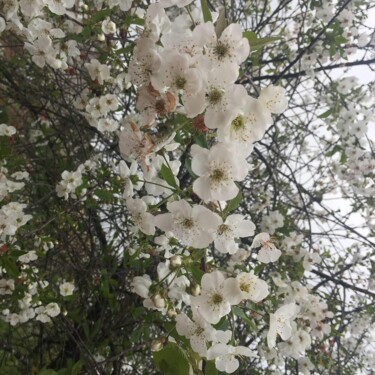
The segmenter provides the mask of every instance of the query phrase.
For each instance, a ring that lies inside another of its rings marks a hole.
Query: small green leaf
[[[202,278],[204,273],[200,268],[196,266],[192,266],[190,269],[191,274],[195,282],[200,285],[201,281]]]
[[[92,16],[88,19],[90,24],[92,25],[96,23],[100,22],[104,20],[111,15],[111,10],[109,9],[103,9],[99,11],[98,11]]]
[[[190,175],[195,178],[197,178],[197,176],[192,170],[191,163],[191,159],[185,159],[185,167]]]
[[[107,271],[103,269],[102,272],[102,277],[101,281],[100,290],[103,296],[107,298],[111,297],[110,296],[110,291],[109,284],[108,275]]]
[[[102,189],[97,189],[96,191],[95,189],[95,194],[101,201],[109,203],[113,200],[113,193],[110,191],[109,191]]]
[[[283,38],[276,36],[272,36],[270,37],[260,38],[256,41],[255,45],[257,48],[262,47],[267,44],[269,44],[280,40]]]
[[[194,134],[194,142],[198,145],[204,148],[208,149],[207,139],[205,134],[200,132],[196,132],[198,133]]]
[[[345,164],[347,162],[348,158],[348,157],[344,151],[341,153],[340,162],[340,164]]]
[[[256,327],[255,325],[244,312],[243,310],[236,306],[233,306],[232,308],[232,312],[242,320],[245,322],[248,327],[254,331],[256,331]]]
[[[322,119],[326,118],[332,114],[332,110],[330,109],[326,111],[317,117]]]
[[[165,375],[189,375],[190,365],[187,357],[184,351],[177,345],[173,343],[168,343],[162,350],[153,353],[154,362],[160,371]]]
[[[205,371],[205,375],[217,375],[219,374],[217,369],[216,369],[214,361],[208,361],[206,362]]]
[[[228,25],[228,21],[225,17],[225,8],[223,7],[219,9],[219,14],[215,27],[215,31],[217,38],[220,38],[222,33]]]
[[[3,257],[2,260],[2,264],[5,269],[10,276],[14,278],[17,278],[20,274],[20,272],[14,259],[13,259],[9,257]]]
[[[248,39],[250,43],[256,40],[257,38],[256,33],[251,31],[244,31],[243,33],[243,37],[247,38]]]
[[[249,42],[251,51],[253,52],[260,49],[266,45],[279,40],[281,39],[281,37],[275,36],[268,37],[262,38],[257,38],[257,34],[251,31],[246,31],[244,32],[243,33],[243,37],[247,38]]]
[[[51,369],[41,369],[38,373],[37,375],[56,375],[57,373],[57,372]]]
[[[80,360],[74,364],[72,368],[71,375],[79,375],[80,372],[84,364],[84,361],[82,360]]]
[[[214,327],[216,330],[220,330],[225,331],[229,329],[229,319],[225,316],[221,318],[221,319],[218,323],[214,325]]]
[[[191,346],[190,345],[190,340],[183,336],[180,336],[177,331],[176,328],[176,323],[174,322],[164,322],[165,333],[166,332],[168,332],[169,335],[174,338],[177,342],[181,343],[181,342],[187,347]]]
[[[87,321],[84,320],[82,324],[83,331],[87,339],[88,338],[89,340],[90,336],[90,332],[89,327]]]
[[[206,0],[201,0],[201,5],[203,16],[204,22],[212,22],[212,16],[208,6]]]
[[[243,195],[241,191],[239,191],[239,192],[235,198],[234,198],[230,201],[229,202],[224,211],[225,213],[226,214],[227,214],[235,210],[239,207],[240,204],[243,199]]]
[[[134,15],[135,16],[130,16],[126,17],[124,25],[126,26],[124,27],[129,27],[130,25],[135,24],[142,26],[144,25],[144,19],[139,18],[138,16]]]
[[[339,36],[335,36],[334,40],[336,44],[343,44],[347,43],[347,39],[341,35],[337,35]]]
[[[325,156],[330,157],[334,155],[335,153],[340,152],[342,151],[342,147],[339,145],[335,145],[332,150],[327,152],[325,155]]]
[[[176,182],[175,177],[172,171],[169,167],[164,164],[163,164],[160,170],[160,175],[168,184],[169,185],[177,189],[178,189],[178,186]]]

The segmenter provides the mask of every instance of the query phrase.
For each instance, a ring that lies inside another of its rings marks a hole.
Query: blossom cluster
[[[273,85],[255,90],[257,95],[250,95],[251,88],[240,84],[242,76],[241,66],[249,57],[251,47],[240,24],[232,23],[222,28],[214,13],[211,20],[188,1],[163,0],[149,5],[145,14],[129,0],[107,0],[107,7],[130,11],[144,19],[143,29],[136,40],[131,62],[122,62],[125,71],[116,76],[110,62],[92,53],[83,54],[79,43],[67,35],[80,33],[85,14],[71,11],[77,4],[72,0],[48,0],[11,1],[3,8],[4,18],[0,17],[0,32],[12,29],[26,40],[24,47],[38,68],[50,68],[74,75],[77,60],[90,85],[78,94],[69,96],[75,109],[105,141],[110,137],[118,137],[122,159],[115,167],[122,186],[121,202],[126,208],[126,218],[132,225],[127,245],[130,256],[140,261],[153,256],[157,269],[133,278],[130,289],[142,298],[144,307],[161,314],[175,324],[178,335],[186,338],[198,359],[197,367],[202,367],[202,360],[213,361],[220,372],[233,373],[240,366],[238,358],[259,356],[278,366],[288,357],[297,360],[303,373],[308,374],[314,367],[306,353],[314,340],[321,340],[331,331],[326,319],[333,317],[325,303],[300,282],[276,273],[272,273],[272,282],[267,282],[261,272],[266,267],[277,267],[278,262],[302,263],[303,269],[309,271],[321,260],[317,246],[312,252],[303,247],[304,236],[294,231],[280,236],[278,230],[284,227],[286,215],[275,207],[265,210],[269,203],[254,202],[254,211],[263,211],[258,229],[253,219],[234,210],[241,200],[241,186],[254,167],[250,161],[255,143],[261,140],[272,124],[274,115],[281,115],[289,107],[285,88]],[[35,319],[46,324],[61,313],[60,306],[54,302],[43,304],[36,295],[50,284],[44,281],[30,285],[19,301],[18,312],[7,309],[2,312],[4,320],[14,325]],[[56,187],[57,197],[84,200],[89,194],[84,174],[96,170],[98,164],[90,159],[71,170],[64,170]],[[31,219],[24,203],[10,202],[0,207],[0,240],[6,240]],[[360,121],[353,123],[351,116],[355,108],[341,109],[337,127],[343,138],[365,133],[364,113],[356,113]],[[24,188],[25,171],[8,176],[7,168],[2,166],[0,172],[0,202],[11,193]],[[354,147],[349,153],[349,168],[368,175],[374,166],[369,154]],[[243,320],[252,322],[260,334],[252,347],[240,346],[235,337],[236,325],[243,325]],[[38,273],[33,264],[38,258],[38,251],[32,250],[17,258],[23,270]],[[122,118],[122,90],[136,89],[136,98],[129,114]],[[101,21],[99,41],[104,41],[117,32],[117,24],[108,17]],[[1,274],[0,295],[12,295],[16,283],[14,278]],[[74,283],[62,280],[55,292],[67,298],[75,291]],[[46,21],[39,16],[47,9],[55,15],[66,16],[62,22]],[[0,136],[12,136],[16,129],[1,123]],[[344,94],[351,90],[355,82],[345,80],[338,84]],[[330,9],[324,6],[317,16],[324,21]],[[182,185],[181,167],[190,172]],[[306,54],[302,64],[308,68],[310,54]],[[179,6],[177,13],[167,11],[172,6]],[[314,53],[319,53],[323,46],[317,45]]]
[[[0,251],[3,256],[10,255],[8,262],[12,262],[12,256],[14,252],[19,254],[16,258],[17,264],[16,268],[20,268],[20,274],[7,272],[6,267],[0,267],[0,294],[7,302],[7,308],[3,309],[0,316],[3,320],[13,326],[35,320],[46,324],[61,313],[61,308],[57,302],[43,302],[43,294],[52,286],[44,278],[35,264],[39,257],[53,248],[53,243],[49,241],[43,241],[37,236],[34,245],[36,250],[29,250],[19,246],[16,241],[19,229],[32,220],[32,215],[28,214],[28,204],[20,202],[17,196],[27,185],[30,181],[30,174],[25,170],[21,170],[11,173],[5,157],[0,163]],[[95,162],[86,161],[75,173],[63,173],[64,181],[58,191],[62,191],[63,186],[65,195],[74,194],[75,190],[79,185],[74,178],[86,168],[87,170],[94,168]],[[11,142],[11,137],[18,135],[15,127],[2,123],[0,127],[0,139],[7,143]],[[74,283],[63,281],[60,285],[59,292],[62,297],[71,295],[74,290]],[[12,296],[16,297],[16,304],[13,300]],[[21,288],[17,291],[17,286]]]
[[[64,197],[66,200],[69,197],[77,198],[77,194],[83,197],[85,195],[87,188],[81,188],[83,184],[83,174],[91,171],[95,171],[96,165],[96,161],[88,159],[85,163],[78,166],[78,168],[74,171],[69,171],[65,170],[61,175],[62,179],[56,186],[56,192],[59,197]]]
[[[176,321],[177,333],[189,339],[192,350],[207,360],[214,360],[218,370],[232,374],[239,366],[237,356],[256,356],[255,349],[235,345],[232,331],[214,327],[238,306],[262,303],[270,293],[270,286],[255,274],[254,270],[244,261],[250,257],[252,251],[257,251],[257,261],[265,264],[277,262],[282,253],[276,246],[270,236],[283,225],[283,216],[277,211],[264,218],[262,228],[265,232],[255,235],[256,227],[250,219],[241,214],[230,214],[226,210],[230,202],[240,196],[238,182],[244,181],[252,167],[248,161],[254,143],[261,139],[272,122],[272,114],[281,114],[287,107],[286,91],[280,86],[270,86],[261,90],[257,98],[250,96],[246,88],[238,83],[241,65],[250,54],[250,46],[239,24],[230,24],[219,33],[212,21],[204,21],[199,12],[182,13],[171,21],[167,15],[162,2],[148,6],[143,31],[137,40],[128,72],[132,83],[137,89],[136,114],[129,115],[122,122],[119,143],[121,153],[127,163],[120,162],[120,175],[126,182],[124,196],[133,225],[134,236],[130,242],[132,255],[140,259],[151,256],[144,252],[141,242],[147,237],[156,244],[159,261],[157,268],[158,280],[153,280],[149,274],[133,278],[132,290],[144,299],[144,307],[161,312]],[[310,324],[320,326],[327,317],[326,312],[318,314],[319,304],[309,304],[308,290],[301,285],[295,286],[290,280],[279,284],[281,294],[291,296],[273,314],[269,309],[268,347],[273,350],[278,335],[283,341],[292,340],[294,350],[287,351],[280,342],[278,349],[281,354],[299,359],[311,346]],[[178,160],[184,149],[178,142],[178,135],[190,125],[211,141],[206,144],[192,144],[190,148],[192,183],[190,193],[181,191],[178,176],[181,164]],[[106,65],[93,61],[87,65],[92,79],[102,83],[110,77]],[[85,110],[94,118],[107,115],[109,107],[95,98],[89,100]],[[232,257],[227,269],[215,269],[214,252]],[[211,273],[203,266],[201,278],[194,277],[191,272],[201,258],[210,261]],[[254,237],[247,250],[241,246],[241,239]],[[179,124],[171,126],[169,120],[177,116],[181,119]],[[318,318],[308,318],[309,305]],[[307,294],[299,298],[293,287]],[[294,323],[297,317],[307,325]]]
[[[24,213],[27,206],[25,203],[21,203],[17,201],[10,201],[10,194],[18,191],[24,188],[25,184],[22,180],[26,180],[30,177],[27,171],[18,171],[11,174],[11,176],[7,176],[9,173],[5,161],[0,160],[0,219],[0,240],[4,241],[15,235],[18,229],[27,223],[32,217],[31,215]],[[0,124],[0,137],[10,137],[16,134],[16,129],[12,126],[5,124]],[[4,204],[3,202],[8,202]]]

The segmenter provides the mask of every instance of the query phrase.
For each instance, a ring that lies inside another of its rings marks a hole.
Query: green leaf
[[[251,330],[256,331],[256,327],[255,325],[244,312],[243,310],[236,306],[233,306],[232,308],[232,312],[237,316],[242,319]]]
[[[247,38],[249,42],[251,51],[253,52],[262,48],[266,45],[276,41],[281,40],[281,37],[275,36],[268,37],[262,38],[257,38],[257,34],[251,31],[246,31],[244,32],[243,33],[243,37]]]
[[[205,375],[218,375],[219,373],[215,366],[215,365],[214,361],[208,361],[206,362],[205,371]]]
[[[89,326],[87,322],[88,321],[83,321],[82,325],[83,331],[87,339],[88,338],[89,340],[90,336],[90,333]]]
[[[162,350],[153,353],[153,358],[156,365],[161,372],[165,375],[189,375],[190,365],[187,357],[183,350],[177,345],[173,343],[168,343]]]
[[[96,189],[94,193],[101,201],[109,203],[113,200],[113,193],[110,191],[102,189]]]
[[[198,133],[194,134],[194,142],[198,145],[204,148],[208,149],[207,139],[205,134],[200,132],[196,132]]]
[[[344,151],[341,153],[340,162],[340,164],[345,164],[347,162],[348,158],[348,157]]]
[[[131,24],[136,24],[142,26],[144,25],[144,19],[142,19],[135,15],[127,17],[126,17],[124,25],[128,28]]]
[[[336,43],[337,44],[343,44],[347,43],[347,39],[341,35],[337,35],[339,36],[335,36],[334,40]]]
[[[203,16],[204,22],[208,22],[211,21],[212,23],[212,16],[208,6],[206,0],[201,0],[201,5]]]
[[[76,362],[72,368],[71,375],[79,375],[80,372],[84,364],[84,361],[82,360],[78,360],[80,361]]]
[[[335,145],[332,150],[327,152],[325,155],[325,156],[330,157],[334,155],[335,153],[340,152],[342,151],[342,147],[339,145]]]
[[[169,185],[177,189],[178,189],[178,186],[176,182],[175,177],[172,171],[169,167],[164,164],[163,164],[160,170],[160,175],[168,184]]]
[[[8,123],[9,117],[7,111],[7,107],[3,107],[0,112],[0,123]]]
[[[326,118],[332,114],[332,110],[330,109],[326,111],[317,117],[322,119]]]
[[[195,282],[200,285],[201,281],[202,278],[204,273],[200,268],[196,266],[192,266],[190,269],[191,274]]]
[[[95,12],[95,14],[91,16],[88,20],[91,25],[102,21],[109,17],[111,13],[111,10],[109,9],[102,9],[102,10]]]
[[[109,298],[110,296],[110,291],[109,284],[108,275],[107,271],[103,269],[102,272],[102,278],[101,282],[100,289],[101,292],[104,297]]]
[[[38,373],[37,375],[56,375],[57,373],[57,372],[51,369],[41,369]]]
[[[243,195],[241,191],[239,191],[239,192],[235,198],[234,198],[230,201],[229,202],[224,211],[225,213],[226,214],[227,214],[237,209],[243,199]]]
[[[257,38],[257,36],[255,32],[249,31],[244,31],[243,33],[243,37],[247,38],[249,41],[250,42],[255,41]]]
[[[176,329],[176,323],[174,322],[164,322],[163,324],[166,332],[178,342],[180,343],[182,342],[186,347],[190,347],[190,340],[183,336],[180,336],[178,333]]]
[[[221,319],[218,323],[214,325],[214,327],[216,330],[220,330],[225,331],[229,329],[229,319],[225,316],[221,318]]]
[[[13,259],[9,257],[3,257],[2,260],[2,264],[5,269],[10,276],[14,278],[17,278],[20,274],[20,272],[14,259]]]
[[[228,21],[225,17],[225,8],[223,7],[219,9],[219,14],[218,18],[216,22],[215,31],[217,38],[220,38],[222,33],[224,30],[228,25]]]
[[[197,175],[192,171],[191,162],[192,162],[191,159],[185,159],[185,167],[190,175],[194,178],[197,178]]]
[[[302,277],[305,271],[305,270],[302,263],[296,262],[298,263],[294,263],[293,267],[291,267],[291,269],[289,272],[290,277],[293,281],[296,280],[300,280]]]

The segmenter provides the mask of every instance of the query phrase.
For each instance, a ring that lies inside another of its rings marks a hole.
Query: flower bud
[[[102,26],[102,30],[104,34],[114,34],[116,31],[116,24],[112,21],[108,19],[104,21],[103,20]]]
[[[97,40],[102,42],[105,41],[105,35],[103,34],[98,34],[97,36]]]
[[[154,304],[156,308],[164,308],[165,306],[165,301],[161,295],[159,294],[157,294],[152,297],[152,301]]]
[[[181,266],[182,262],[182,260],[180,256],[179,255],[175,255],[170,258],[170,267],[172,270],[177,268]]]
[[[172,319],[176,317],[177,316],[177,312],[175,310],[171,309],[169,309],[167,313],[170,318]]]
[[[193,284],[191,287],[191,295],[196,296],[198,296],[199,295],[201,290],[200,285],[196,284],[197,285]]]
[[[155,351],[160,351],[163,347],[164,340],[160,338],[158,339],[156,339],[152,341],[151,346],[151,351],[157,352]]]

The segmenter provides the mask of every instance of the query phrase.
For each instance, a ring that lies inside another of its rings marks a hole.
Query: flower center
[[[217,182],[221,181],[225,178],[225,174],[223,170],[221,169],[216,168],[211,171],[210,178],[213,182]]]
[[[218,104],[221,100],[223,95],[222,91],[216,88],[211,88],[209,92],[208,93],[207,98],[208,96],[208,102],[212,105]]]
[[[223,224],[219,226],[218,230],[218,234],[221,235],[222,235],[230,231],[230,227],[228,225],[224,224]]]
[[[240,290],[244,292],[248,293],[250,289],[250,285],[245,283],[241,283],[240,286]]]
[[[187,218],[182,221],[182,226],[183,226],[188,229],[191,229],[194,225],[194,221],[191,219]]]
[[[214,47],[214,53],[217,57],[219,60],[223,60],[228,54],[229,56],[229,47],[228,45],[221,42],[217,42],[219,43]]]
[[[161,115],[165,114],[166,108],[166,104],[164,100],[162,99],[158,99],[155,103],[155,109],[157,113]]]
[[[215,304],[220,304],[223,300],[223,299],[222,295],[221,295],[217,293],[213,295],[211,299],[212,303]]]
[[[244,119],[242,115],[239,115],[232,121],[231,126],[234,131],[238,131],[244,128],[245,124]]]
[[[197,327],[196,331],[195,329],[195,334],[196,336],[200,336],[204,333],[204,329],[201,327]]]
[[[177,77],[174,83],[174,84],[177,89],[184,89],[185,85],[186,85],[187,81],[184,77]]]
[[[168,245],[173,246],[174,246],[178,245],[178,241],[174,238],[170,238],[168,242]]]

